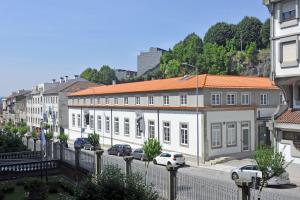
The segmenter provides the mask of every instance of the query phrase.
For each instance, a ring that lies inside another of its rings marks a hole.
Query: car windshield
[[[131,148],[130,145],[125,145],[122,147],[127,148]]]
[[[174,157],[177,158],[183,157],[183,155],[181,154],[175,154]]]

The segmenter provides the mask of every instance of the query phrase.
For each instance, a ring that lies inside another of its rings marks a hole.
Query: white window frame
[[[155,121],[153,120],[149,120],[148,123],[148,137],[151,138],[155,138]]]
[[[221,105],[222,100],[222,96],[220,92],[216,93],[212,93],[211,96],[211,105]],[[217,104],[216,97],[217,96],[219,96],[219,101]],[[215,97],[215,98],[212,97],[216,96]]]
[[[241,104],[244,105],[250,105],[251,103],[250,104],[251,100],[250,97],[250,93],[241,93]],[[247,100],[248,98],[248,102],[244,102],[243,100],[243,96],[248,96]]]
[[[237,97],[236,93],[227,93],[226,96],[226,104],[229,105],[236,105],[236,95]]]
[[[92,130],[94,130],[95,123],[94,125],[95,122],[94,115],[90,115],[89,117],[90,123],[89,123],[91,131]]]
[[[260,105],[268,105],[269,104],[269,100],[268,93],[261,93],[260,96]]]
[[[237,146],[237,122],[227,122],[226,125],[226,139],[227,147],[230,147]],[[235,127],[230,127],[233,125]]]
[[[110,117],[107,117],[106,115],[105,120],[105,129],[106,133],[109,133],[110,131]]]
[[[164,95],[163,98],[163,105],[170,105],[170,99],[169,95]]]
[[[293,36],[289,37],[281,38],[279,43],[278,50],[278,57],[280,65],[281,68],[294,67],[298,67],[299,61],[299,41],[298,36]],[[296,48],[296,59],[295,61],[283,62],[283,45],[286,43],[292,43],[290,42],[295,42]]]
[[[97,117],[97,130],[101,132],[102,130],[102,118],[99,114]]]
[[[118,97],[114,97],[114,104],[117,105],[118,105]]]
[[[148,96],[148,105],[154,105],[154,96]]]
[[[180,97],[180,105],[182,106],[186,106],[187,104],[188,99],[188,95],[186,94],[181,94]]]
[[[119,132],[119,118],[118,117],[114,117],[114,134],[117,134],[118,136]]]
[[[171,141],[171,133],[170,129],[171,127],[171,123],[168,121],[164,121],[163,124],[163,141],[166,143],[170,143]]]
[[[125,136],[129,136],[130,134],[130,119],[128,118],[124,118],[124,134]]]
[[[184,122],[180,122],[180,145],[184,146],[188,146],[189,144],[189,124]],[[182,127],[185,126],[187,127]]]
[[[135,99],[135,105],[140,105],[140,96],[136,96]]]
[[[105,104],[107,105],[111,104],[110,103],[109,97],[105,97]]]
[[[75,127],[75,114],[72,114],[72,127]]]
[[[78,128],[81,128],[81,114],[77,114],[77,124]]]
[[[222,148],[222,123],[212,123],[211,126],[211,148],[214,149],[218,148]],[[214,128],[214,126],[219,126],[218,129]],[[219,133],[216,133],[216,131],[219,131]],[[218,138],[219,137],[221,138]]]
[[[124,98],[124,105],[128,105],[129,103],[129,97],[127,96],[125,97]]]

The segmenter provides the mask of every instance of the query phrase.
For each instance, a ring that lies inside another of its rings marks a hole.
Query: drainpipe
[[[158,109],[157,111],[157,115],[158,123],[157,121],[158,135],[158,140],[160,143],[160,120],[159,113],[160,113]]]
[[[110,129],[111,135],[111,146],[113,146],[113,129],[112,131],[113,125],[112,127],[113,122],[112,115],[112,107],[111,110],[111,120],[110,121],[111,125],[110,123],[111,127]]]
[[[83,121],[82,122],[83,116],[82,118],[83,110],[81,106],[81,120],[80,118],[81,122],[80,124],[81,124],[80,134],[81,132],[81,139],[83,136],[82,133],[83,135],[82,131],[82,127]]]

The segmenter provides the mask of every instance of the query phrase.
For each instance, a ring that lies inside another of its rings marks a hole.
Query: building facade
[[[239,153],[253,151],[260,141],[258,135],[258,126],[264,124],[263,119],[271,116],[275,111],[279,102],[279,91],[269,79],[265,78],[207,75],[189,76],[169,79],[157,80],[102,86],[73,93],[69,97],[69,137],[73,140],[79,137],[86,137],[92,132],[100,133],[101,145],[111,145],[119,143],[128,143],[134,148],[140,147],[147,138],[157,138],[161,143],[164,150],[177,151],[203,162],[217,157]]]
[[[138,55],[137,60],[137,75],[139,76],[143,76],[146,72],[151,70],[157,67],[159,67],[160,61],[162,54],[165,50],[158,48],[151,47],[148,52],[142,52]]]
[[[117,79],[121,81],[124,80],[135,77],[137,76],[137,72],[135,71],[121,69],[117,69],[115,70],[115,74],[117,78]]]
[[[277,145],[276,146],[278,150],[284,152],[287,161],[293,161],[300,164],[300,110],[299,112],[300,104],[300,80],[299,45],[300,34],[299,13],[299,0],[264,0],[264,2],[271,14],[271,45],[272,71],[271,76],[275,83],[282,89],[286,103],[279,108],[276,114],[273,118],[273,122],[270,126],[273,134],[275,136]]]
[[[20,90],[16,92],[14,92],[9,96],[5,98],[2,99],[2,109],[3,109],[2,113],[3,121],[6,122],[11,122],[15,125],[19,125],[21,123],[26,123],[26,96],[31,92],[27,90]]]

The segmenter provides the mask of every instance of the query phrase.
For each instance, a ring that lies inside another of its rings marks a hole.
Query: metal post
[[[100,174],[102,169],[101,170],[102,156],[104,152],[104,150],[100,149],[102,150],[96,150],[96,157],[95,162],[96,160],[95,167],[95,173],[96,175]]]
[[[33,138],[34,144],[34,152],[36,152],[36,141],[38,140],[34,139]]]
[[[81,148],[77,147],[75,147],[75,162],[76,176],[76,180],[77,184],[79,180],[78,176],[79,164],[79,159]]]
[[[64,159],[64,147],[62,143],[58,144],[60,145],[60,161],[63,161]]]
[[[131,164],[133,160],[133,156],[126,156],[123,158],[126,163],[125,172],[126,176],[130,176],[130,175],[132,172]]]
[[[169,187],[168,196],[168,200],[175,200],[176,198],[176,184],[177,186],[176,180],[176,176],[178,168],[178,167],[173,166],[171,165],[167,165],[166,167],[169,172]]]
[[[198,85],[199,87],[198,81],[199,83],[198,76],[198,67],[196,67],[197,84],[196,89],[196,102],[197,100],[196,106],[197,106],[196,110],[196,114],[197,118],[196,116],[197,122],[196,121],[197,126],[197,166],[199,166],[200,159],[199,158],[199,90]],[[202,134],[204,134],[203,132]]]

